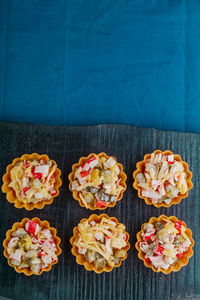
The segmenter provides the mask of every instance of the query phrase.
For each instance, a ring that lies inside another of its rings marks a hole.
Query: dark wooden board
[[[0,224],[1,261],[0,266],[0,296],[18,300],[75,300],[114,300],[121,300],[176,299],[200,296],[200,257],[199,253],[200,245],[200,200],[199,195],[200,169],[200,136],[195,134],[161,131],[122,125],[103,125],[87,127],[62,127],[0,122],[0,172],[1,178],[5,172],[6,167],[14,158],[26,153],[38,152],[47,154],[56,161],[62,172],[63,185],[60,190],[60,194],[54,201],[52,205],[47,205],[41,210],[26,211],[25,209],[17,209],[7,201],[5,195],[1,193],[0,209],[1,213]],[[130,235],[131,247],[129,251],[127,260],[123,262],[121,267],[115,269],[110,273],[104,273],[100,275],[85,270],[83,266],[77,265],[71,251],[69,240],[72,235],[73,228],[83,217],[88,217],[93,212],[79,206],[78,202],[73,199],[68,187],[68,177],[72,164],[78,161],[80,156],[87,156],[90,152],[98,153],[103,151],[110,155],[114,155],[123,166],[128,177],[127,182],[128,187],[122,200],[113,208],[104,210],[108,215],[117,217],[119,221],[125,224]],[[151,216],[158,216],[163,213],[169,216],[174,215],[185,221],[192,230],[195,241],[194,255],[190,260],[189,264],[178,272],[167,275],[154,273],[151,269],[146,268],[137,257],[137,252],[134,246],[136,239],[136,234],[139,230],[142,223],[146,222]],[[181,204],[167,208],[158,209],[152,206],[147,206],[144,201],[137,197],[137,193],[132,187],[132,173],[136,166],[136,162],[143,159],[144,154],[151,153],[155,149],[170,150],[181,155],[183,160],[187,161],[193,174],[193,182],[194,186],[187,199],[182,200]],[[48,220],[52,226],[57,228],[58,234],[61,238],[61,247],[63,252],[59,259],[59,263],[53,267],[51,271],[40,276],[27,277],[23,274],[17,274],[13,268],[9,267],[3,255],[3,248],[2,244],[6,231],[11,228],[13,223],[25,217],[35,217]]]

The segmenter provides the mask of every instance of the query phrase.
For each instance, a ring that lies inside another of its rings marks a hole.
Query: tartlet
[[[47,204],[51,204],[54,198],[58,196],[59,192],[59,187],[61,186],[62,182],[60,177],[61,173],[60,169],[58,169],[55,161],[50,160],[48,156],[44,154],[40,155],[36,153],[31,154],[25,154],[20,157],[13,160],[12,164],[8,165],[6,169],[6,173],[3,177],[3,183],[2,190],[6,195],[7,200],[11,203],[13,203],[16,208],[24,208],[28,210],[31,210],[35,208],[41,209]]]
[[[73,198],[79,202],[80,206],[88,208],[92,210],[98,209],[103,210],[109,207],[114,207],[119,200],[123,198],[123,193],[126,189],[126,180],[127,176],[123,171],[123,166],[117,162],[116,158],[103,153],[97,154],[92,153],[86,157],[81,157],[78,162],[72,166],[72,171],[68,177],[70,182],[69,184],[69,188],[72,192]]]
[[[182,267],[187,265],[189,261],[189,258],[193,256],[193,252],[192,248],[194,245],[194,241],[192,238],[192,231],[186,227],[185,222],[179,220],[174,216],[168,217],[162,214],[159,218],[153,217],[146,223],[141,226],[141,231],[137,233],[137,241],[135,245],[138,252],[138,257],[143,261],[145,266],[152,269],[155,272],[161,272],[167,274],[179,271]]]
[[[133,176],[134,180],[133,186],[138,192],[139,198],[144,199],[147,205],[153,205],[156,207],[160,207],[162,206],[169,207],[174,204],[178,204],[182,199],[187,197],[189,191],[193,186],[191,179],[192,175],[188,168],[188,164],[182,160],[180,156],[171,152],[172,151],[167,150],[163,152],[159,150],[155,150],[153,153],[144,155],[144,160],[137,163],[136,166],[137,169],[133,172]]]
[[[129,240],[129,234],[125,231],[125,227],[122,223],[118,223],[117,219],[113,217],[110,217],[106,214],[102,214],[98,216],[94,214],[87,219],[82,219],[79,224],[75,227],[73,231],[73,235],[70,240],[72,247],[71,252],[76,258],[76,262],[80,265],[84,265],[85,269],[89,271],[94,271],[99,274],[103,272],[110,272],[114,267],[118,267],[122,264],[120,263],[127,258],[127,252],[130,247]],[[113,235],[115,232],[116,236]]]
[[[7,259],[10,266],[14,268],[17,273],[23,273],[28,276],[33,275],[39,275],[44,272],[50,271],[53,265],[58,263],[58,255],[60,255],[62,251],[59,246],[60,242],[60,238],[56,234],[56,229],[50,226],[47,220],[42,221],[36,217],[32,219],[24,218],[21,222],[17,222],[13,224],[12,228],[6,232],[6,238],[3,242],[4,250],[4,255]]]

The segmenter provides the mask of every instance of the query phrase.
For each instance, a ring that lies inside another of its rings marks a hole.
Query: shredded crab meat
[[[179,259],[183,256],[185,252],[187,252],[191,242],[185,231],[187,231],[182,221],[179,221],[175,223],[167,219],[163,218],[160,222],[155,222],[154,224],[148,223],[143,226],[143,231],[141,234],[142,240],[139,244],[139,247],[144,254],[145,258],[145,261],[150,262],[155,268],[160,269],[162,268],[166,270]]]
[[[89,206],[98,207],[107,207],[111,203],[115,202],[119,196],[124,187],[121,183],[120,173],[120,169],[115,159],[112,157],[106,158],[95,155],[87,160],[79,167],[75,169],[74,176],[72,183],[72,190],[78,192],[81,199],[85,207],[88,208]]]
[[[158,154],[152,153],[150,158],[145,161],[145,167],[143,173],[136,174],[137,186],[141,188],[141,192],[142,196],[150,199],[154,203],[165,203],[169,205],[173,198],[177,197],[179,193],[183,194],[188,190],[187,181],[187,174],[181,162],[176,161],[173,154],[169,155],[164,155],[161,153]]]
[[[43,159],[39,160],[34,159],[32,160],[26,160],[19,162],[11,169],[10,174],[11,181],[9,187],[13,188],[17,197],[20,202],[29,203],[35,203],[40,202],[44,200],[48,200],[52,198],[52,196],[56,194],[54,187],[55,183],[54,171],[55,172],[57,166],[51,160],[47,161]]]
[[[93,262],[95,266],[98,270],[107,264],[113,266],[119,263],[120,259],[126,255],[127,237],[125,230],[125,226],[122,224],[118,224],[114,221],[103,217],[100,222],[90,221],[86,220],[83,222],[78,224],[78,234],[75,239],[74,244],[78,249],[78,253],[84,255],[89,262]]]
[[[25,268],[29,268],[36,274],[40,272],[40,270],[45,268],[53,262],[57,260],[56,251],[57,253],[57,248],[54,242],[53,237],[49,229],[41,228],[38,223],[37,223],[30,220],[25,224],[24,228],[19,228],[11,234],[12,236],[8,244],[7,251],[12,264],[19,267],[21,269]]]

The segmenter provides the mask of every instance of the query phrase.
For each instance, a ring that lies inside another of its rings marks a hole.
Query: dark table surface
[[[23,274],[19,274],[7,264],[7,260],[3,255],[3,245],[0,252],[0,296],[18,300],[114,300],[151,300],[167,300],[200,297],[200,258],[199,254],[200,240],[200,204],[199,200],[200,164],[200,136],[196,134],[179,133],[116,125],[85,127],[60,127],[7,123],[1,122],[0,127],[0,151],[1,157],[0,176],[4,175],[6,166],[15,158],[25,153],[39,152],[47,154],[56,161],[62,173],[63,184],[60,190],[60,195],[53,201],[52,205],[47,205],[41,210],[26,211],[25,209],[17,209],[7,201],[5,195],[1,193],[0,209],[1,213],[0,222],[0,243],[2,244],[6,231],[11,228],[13,223],[25,217],[31,218],[35,216],[49,221],[52,226],[57,228],[58,235],[61,239],[62,254],[59,258],[59,263],[53,267],[51,271],[40,276],[27,277]],[[91,216],[92,212],[79,206],[78,202],[73,199],[68,187],[68,181],[67,177],[70,172],[72,164],[78,161],[80,156],[86,156],[92,152],[97,153],[104,151],[109,155],[114,155],[123,166],[127,175],[127,189],[122,200],[118,202],[114,208],[109,208],[104,211],[110,216],[115,216],[121,222],[125,224],[130,236],[131,247],[125,260],[120,268],[116,268],[110,273],[104,273],[100,275],[85,270],[83,266],[77,265],[74,257],[71,253],[71,247],[69,242],[73,229],[82,218]],[[169,208],[162,208],[158,209],[153,206],[147,206],[144,201],[138,198],[137,193],[132,187],[132,173],[135,169],[137,162],[143,159],[144,154],[149,153],[156,149],[169,149],[181,155],[183,159],[188,162],[190,169],[193,173],[193,182],[194,186],[187,199],[183,199],[179,205],[174,205]],[[136,233],[140,230],[140,226],[152,216],[159,216],[160,214],[173,215],[185,221],[187,225],[193,232],[193,237],[195,241],[194,256],[190,259],[189,264],[177,273],[172,273],[167,276],[161,273],[156,273],[145,267],[142,261],[137,258],[137,252],[134,246],[136,239]]]

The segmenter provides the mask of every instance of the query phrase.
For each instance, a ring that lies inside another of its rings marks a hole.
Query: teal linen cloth
[[[76,125],[110,123],[121,123],[163,129],[196,132],[200,133],[200,120],[199,116],[200,104],[200,0],[147,1],[85,0],[0,0],[0,120],[29,122],[59,125]]]

